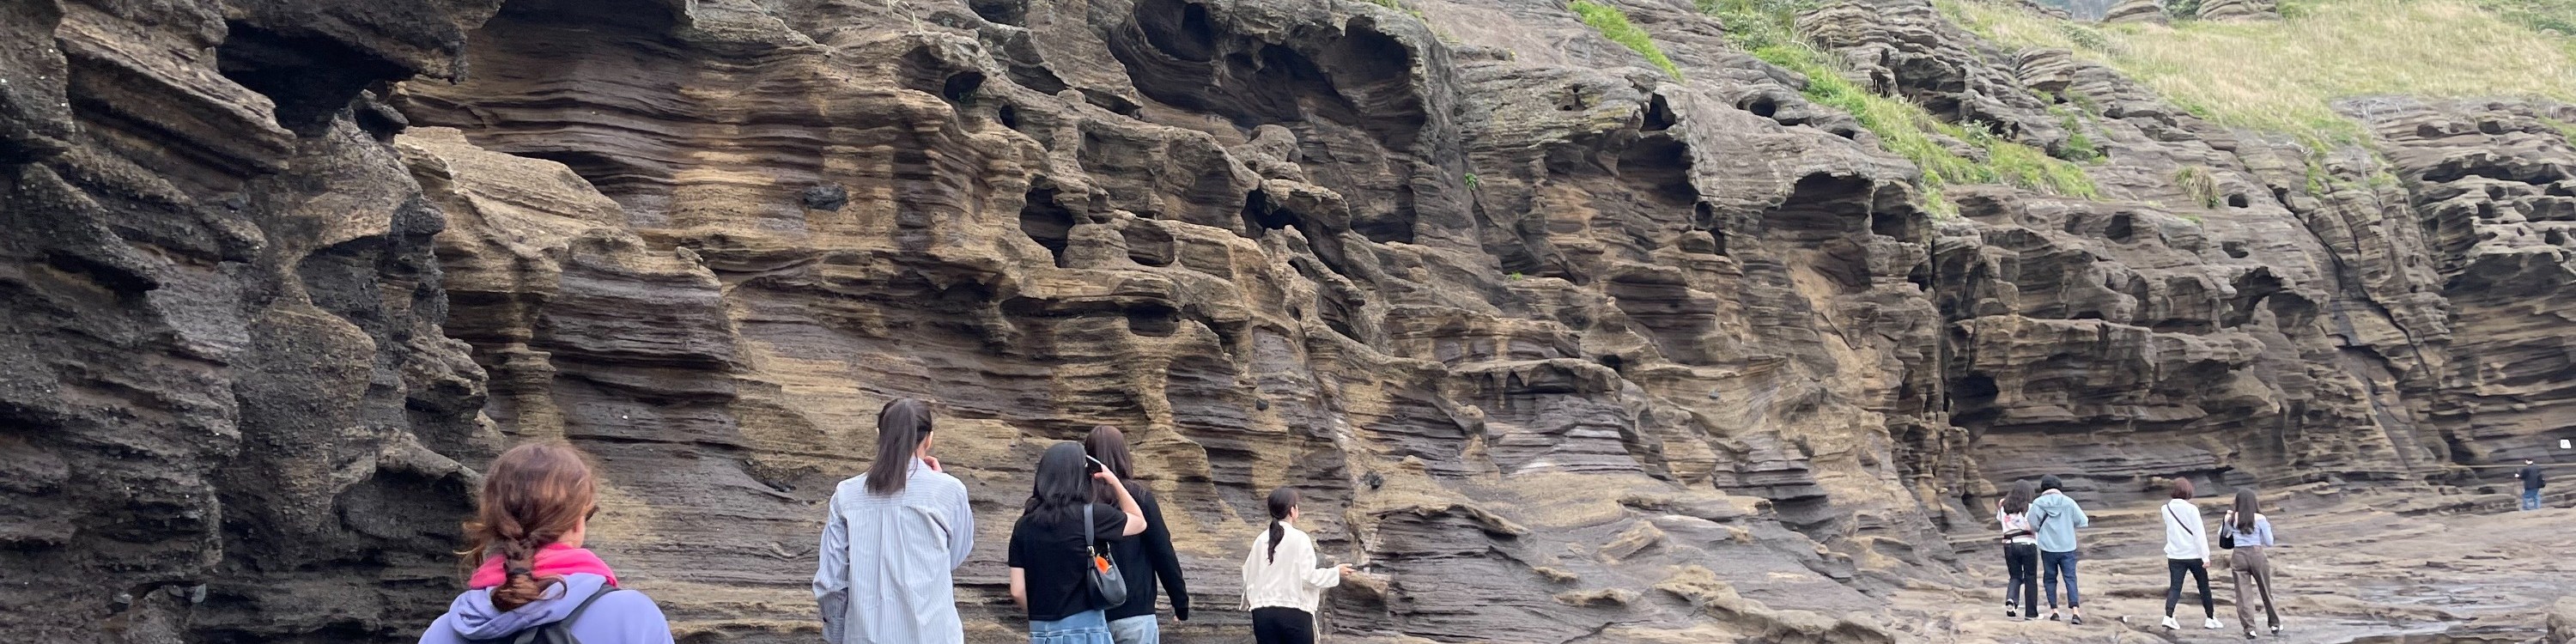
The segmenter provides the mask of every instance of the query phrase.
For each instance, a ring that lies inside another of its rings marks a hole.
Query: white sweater
[[[1266,524],[1243,564],[1246,609],[1282,607],[1302,610],[1311,615],[1316,613],[1323,590],[1338,585],[1341,580],[1337,569],[1316,567],[1316,555],[1311,537],[1294,527],[1286,527],[1274,559],[1269,552],[1269,533]]]
[[[2207,527],[2197,506],[2186,500],[2175,499],[2168,502],[2159,512],[2166,533],[2165,554],[2168,559],[2181,560],[2204,559],[2209,557],[2209,537]]]

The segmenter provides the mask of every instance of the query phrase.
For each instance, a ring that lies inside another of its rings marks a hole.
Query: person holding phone
[[[1124,575],[1128,590],[1126,602],[1105,611],[1116,644],[1160,644],[1156,611],[1157,587],[1168,592],[1175,619],[1186,622],[1190,615],[1190,604],[1181,567],[1170,534],[1154,495],[1132,479],[1132,457],[1121,429],[1101,425],[1090,431],[1084,442],[1086,453],[1123,483],[1127,493],[1135,499],[1147,523],[1146,531],[1134,538],[1114,542],[1110,548]],[[1094,493],[1094,502],[1113,502],[1117,495],[1104,484]]]
[[[1307,534],[1291,525],[1299,516],[1300,496],[1292,487],[1276,489],[1266,500],[1272,521],[1265,532],[1256,539],[1243,564],[1245,604],[1251,611],[1257,644],[1312,644],[1315,640],[1315,615],[1324,589],[1335,587],[1354,570],[1347,564],[1319,570],[1313,541]]]
[[[1032,492],[1012,533],[1007,559],[1010,592],[1015,603],[1027,613],[1032,644],[1115,644],[1104,611],[1107,607],[1087,580],[1095,545],[1086,536],[1113,543],[1144,532],[1148,525],[1135,499],[1109,468],[1089,458],[1079,444],[1061,441],[1047,448],[1038,463]],[[1108,487],[1116,497],[1115,505],[1094,502],[1095,481]]]
[[[938,460],[930,455],[933,444],[933,415],[927,402],[906,398],[888,402],[878,415],[875,460],[866,473],[840,482],[828,503],[813,587],[829,644],[962,644],[965,638],[956,608],[952,571],[963,563],[974,546],[974,517],[963,482],[943,471]]]

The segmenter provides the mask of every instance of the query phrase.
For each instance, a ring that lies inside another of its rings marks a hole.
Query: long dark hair
[[[913,398],[900,398],[887,403],[877,417],[878,436],[876,458],[865,475],[865,487],[871,494],[890,495],[902,492],[906,486],[916,451],[933,430],[933,415],[928,404]]]
[[[1115,427],[1103,425],[1092,428],[1083,442],[1084,450],[1090,457],[1100,461],[1122,484],[1132,478],[1132,460],[1127,442],[1121,430]],[[1101,503],[1116,503],[1116,493],[1107,484],[1095,482],[1093,501]]]
[[[1067,441],[1055,443],[1045,450],[1036,468],[1032,493],[1024,505],[1024,516],[1035,517],[1042,523],[1061,524],[1091,501],[1094,492],[1084,451],[1080,445]]]
[[[2008,514],[2025,514],[2030,504],[2037,494],[2036,487],[2032,481],[2022,480],[2014,483],[2002,499],[2002,509]]]
[[[2249,532],[2255,529],[2255,522],[2258,509],[2258,499],[2256,491],[2251,488],[2240,488],[2236,493],[2234,504],[2234,511],[2236,515],[2236,527],[2239,532]]]
[[[1267,498],[1267,508],[1272,521],[1268,529],[1269,542],[1267,547],[1266,560],[1275,562],[1276,551],[1285,535],[1286,522],[1291,512],[1297,508],[1301,497],[1292,487],[1282,487],[1273,491]]]
[[[476,516],[463,525],[470,547],[462,554],[469,564],[479,564],[489,557],[501,557],[506,580],[490,591],[490,599],[496,609],[508,611],[540,599],[547,589],[561,582],[558,575],[535,576],[532,561],[537,551],[581,526],[595,505],[597,479],[579,451],[560,441],[522,444],[499,455],[486,472]]]

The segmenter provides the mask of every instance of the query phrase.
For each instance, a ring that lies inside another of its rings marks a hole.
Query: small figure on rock
[[[2176,477],[2171,484],[2170,499],[2161,512],[2165,530],[2165,552],[2168,562],[2169,579],[2162,626],[2170,631],[2181,628],[2172,615],[2182,595],[2183,583],[2187,575],[2195,579],[2205,616],[2204,627],[2213,630],[2223,628],[2223,624],[2215,618],[2214,599],[2211,593],[2207,565],[2211,556],[2205,524],[2198,507],[2191,500],[2195,494],[2194,486],[2188,478]]]
[[[2247,581],[2252,580],[2260,594],[2270,632],[2277,636],[2281,630],[2277,607],[2270,589],[2271,573],[2266,554],[2269,548],[2276,545],[2272,527],[2267,517],[2258,512],[2258,495],[2254,489],[2238,489],[2233,508],[2225,516],[2220,542],[2222,548],[2231,549],[2231,569],[2238,616],[2248,639],[2255,639],[2257,634],[2253,627],[2253,603],[2247,592]]]
[[[2082,625],[2080,595],[2076,566],[2079,559],[2075,530],[2089,525],[2089,520],[2079,504],[2062,493],[2062,480],[2054,475],[2043,476],[2040,486],[2043,492],[2031,503],[2029,516],[2040,552],[2043,594],[2050,609],[2047,619],[2054,621],[2061,619],[2057,606],[2058,580],[2062,574],[2070,624]]]
[[[2526,458],[2524,467],[2516,473],[2516,478],[2520,480],[2522,489],[2520,511],[2533,511],[2541,508],[2541,492],[2545,485],[2544,476],[2534,460]]]
[[[2030,480],[2017,481],[1999,503],[1997,519],[2002,529],[2008,582],[2005,597],[2005,617],[2027,621],[2037,618],[2037,571],[2039,564],[2039,552],[2035,535],[2031,529],[2027,513],[2038,489]]]

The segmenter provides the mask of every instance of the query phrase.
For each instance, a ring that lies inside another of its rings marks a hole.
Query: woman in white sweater
[[[1311,537],[1289,524],[1299,517],[1297,491],[1285,487],[1275,490],[1266,500],[1272,521],[1267,531],[1257,538],[1243,565],[1246,606],[1251,610],[1257,644],[1312,644],[1315,640],[1314,616],[1324,589],[1336,586],[1352,570],[1347,564],[1328,569],[1316,569],[1316,555]]]
[[[2210,556],[2207,533],[2200,511],[2190,500],[2194,495],[2194,487],[2188,479],[2178,477],[2172,481],[2171,499],[2160,511],[2166,534],[2165,554],[2168,560],[2169,582],[2162,626],[2169,630],[2181,628],[2172,615],[2182,595],[2182,585],[2186,575],[2196,578],[2205,617],[2204,627],[2210,629],[2223,628],[2221,622],[2215,618],[2214,603],[2210,590],[2206,562]]]

